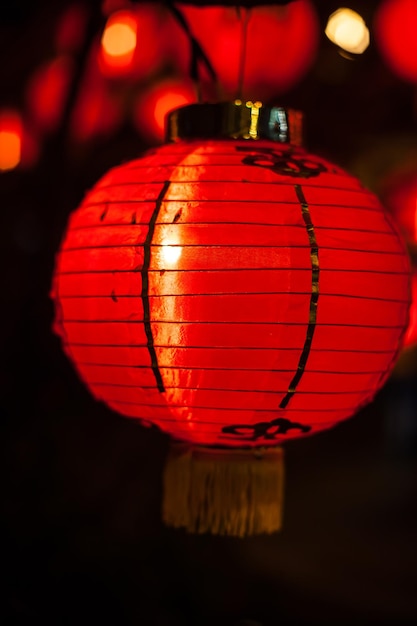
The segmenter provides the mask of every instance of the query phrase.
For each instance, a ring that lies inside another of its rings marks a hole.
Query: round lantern
[[[404,246],[380,202],[355,179],[337,166],[300,148],[301,118],[299,113],[239,100],[233,104],[193,105],[174,111],[169,118],[170,143],[106,173],[72,215],[57,258],[54,285],[57,332],[61,335],[66,351],[94,396],[121,414],[156,425],[182,444],[174,454],[166,475],[167,499],[164,512],[167,522],[193,530],[237,534],[274,531],[281,523],[277,505],[282,489],[279,444],[333,427],[372,399],[390,371],[402,340],[409,307],[409,268]]]

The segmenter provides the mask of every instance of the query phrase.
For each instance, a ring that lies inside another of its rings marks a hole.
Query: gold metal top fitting
[[[303,114],[299,111],[276,106],[265,106],[259,101],[246,101],[236,100],[232,102],[206,103],[192,104],[171,111],[167,116],[166,131],[166,141],[171,142],[193,139],[240,139],[255,140],[262,139],[302,146],[302,130]]]

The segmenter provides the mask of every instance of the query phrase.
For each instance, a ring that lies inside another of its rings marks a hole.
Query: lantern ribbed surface
[[[409,303],[409,266],[404,247],[381,203],[354,178],[332,163],[288,144],[277,145],[269,141],[211,140],[181,142],[160,147],[139,159],[110,170],[86,196],[71,218],[57,258],[53,292],[56,305],[56,331],[61,335],[67,353],[95,397],[119,413],[154,424],[176,439],[206,446],[269,446],[326,429],[344,420],[373,398],[394,364],[407,320]]]

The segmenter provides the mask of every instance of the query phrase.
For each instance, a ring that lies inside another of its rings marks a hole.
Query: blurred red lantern
[[[35,127],[43,132],[53,132],[57,127],[61,118],[70,83],[73,73],[73,60],[68,56],[60,56],[41,65],[34,73],[29,80],[26,93],[28,112],[31,120]]]
[[[409,323],[405,334],[403,343],[404,347],[414,346],[417,342],[417,271],[414,271],[412,275],[411,290],[411,302],[409,319]]]
[[[117,94],[113,94],[108,83],[99,71],[96,62],[97,51],[98,47],[96,43],[92,48],[89,60],[85,69],[78,95],[71,117],[71,134],[76,141],[87,141],[102,135],[109,135],[117,129],[121,123],[123,113]]]
[[[203,48],[216,72],[219,84],[228,97],[238,97],[251,98],[255,93],[261,99],[271,98],[292,88],[305,74],[315,61],[319,37],[319,28],[317,15],[313,5],[309,0],[298,0],[285,6],[268,6],[254,7],[246,14],[242,8],[240,13],[234,8],[181,6],[181,11],[188,21],[192,32]],[[189,42],[178,26],[171,21],[168,25],[169,31],[165,38],[168,49],[167,56],[177,61],[183,73],[187,72],[189,65],[190,49]],[[239,93],[239,71],[243,41],[243,32],[242,21],[247,19],[245,63],[242,92]]]
[[[88,16],[87,6],[84,4],[75,3],[65,8],[58,22],[55,37],[55,44],[56,48],[59,53],[70,53],[76,51],[81,47],[85,33],[86,24]]]
[[[190,80],[175,80],[171,79],[157,83],[151,88],[140,93],[135,104],[133,111],[133,121],[138,131],[148,140],[162,143],[165,136],[165,121],[166,117],[172,110],[192,103],[196,101],[196,94],[194,86]]]
[[[334,426],[371,400],[392,367],[402,339],[408,312],[409,267],[403,244],[376,197],[362,187],[357,180],[333,164],[286,142],[299,136],[299,116],[249,103],[242,105],[195,105],[171,114],[171,136],[188,140],[162,146],[141,158],[113,169],[90,191],[71,219],[57,259],[55,279],[56,327],[64,342],[65,350],[95,397],[124,415],[149,421],[179,440],[202,446],[249,448],[275,446],[291,438],[309,435]],[[193,123],[198,125],[197,136],[225,135],[226,121],[232,122],[236,139],[194,139]],[[210,116],[220,111],[221,119]]]
[[[386,62],[393,72],[403,79],[412,82],[417,82],[417,4],[415,0],[383,0],[376,11],[374,25],[376,42]]]
[[[405,237],[410,243],[417,244],[417,162],[414,158],[414,166],[410,163],[410,171],[398,171],[386,176],[382,192],[385,206],[394,214],[395,218],[403,232]]]

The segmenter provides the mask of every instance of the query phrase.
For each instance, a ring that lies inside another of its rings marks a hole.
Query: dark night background
[[[91,143],[78,151],[68,149],[63,128],[46,140],[40,160],[30,169],[1,174],[1,372],[2,476],[1,507],[2,573],[0,621],[5,626],[17,624],[71,625],[108,623],[120,626],[269,626],[293,624],[413,624],[417,619],[417,349],[404,352],[391,378],[370,407],[330,432],[286,444],[286,494],[284,528],[280,534],[245,539],[193,536],[164,528],[160,520],[161,476],[169,438],[119,416],[94,401],[76,375],[51,330],[53,310],[49,292],[55,254],[70,211],[76,207],[85,190],[112,165],[140,154],[148,146],[127,123],[115,136]],[[303,109],[307,120],[307,147],[352,171],[378,193],[384,172],[406,157],[416,144],[417,88],[396,77],[384,64],[373,42],[364,55],[354,60],[344,58],[322,33],[317,61],[298,86],[280,96],[280,103]],[[66,2],[16,0],[0,6],[0,105],[22,105],[25,82],[37,66],[50,55],[53,27]],[[347,2],[371,24],[378,1]],[[315,1],[323,29],[327,18],[339,3]]]

